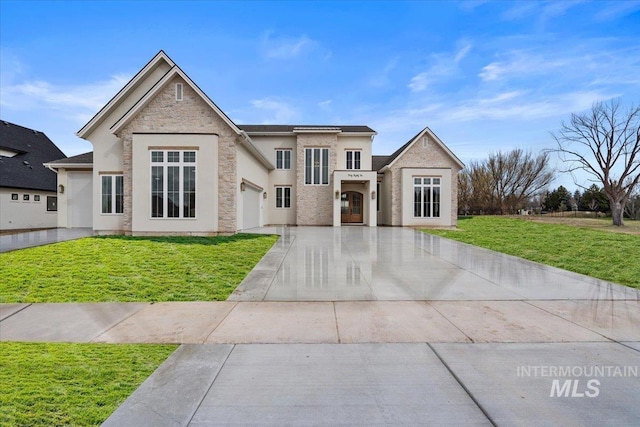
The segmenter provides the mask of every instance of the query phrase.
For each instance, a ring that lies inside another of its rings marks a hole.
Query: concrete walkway
[[[636,290],[405,229],[346,227],[339,229],[302,227],[257,230],[282,233],[282,237],[227,301],[178,303],[0,304],[0,340],[129,343],[183,343],[104,424],[110,426],[243,425],[552,425],[635,425],[640,417],[640,406],[635,403],[640,392],[640,295]],[[571,368],[571,376],[557,372]],[[596,366],[609,371],[594,372]]]
[[[60,228],[56,229],[51,229],[27,232],[0,236],[0,253],[20,249],[77,239],[93,235],[93,230],[89,228],[79,228],[69,229]]]

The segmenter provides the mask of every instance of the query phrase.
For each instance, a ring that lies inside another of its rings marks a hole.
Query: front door
[[[363,196],[361,193],[352,191],[342,193],[341,199],[341,223],[363,223]]]

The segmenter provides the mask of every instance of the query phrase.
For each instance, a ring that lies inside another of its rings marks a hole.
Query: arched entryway
[[[363,194],[355,191],[348,191],[341,194],[341,223],[363,223]]]

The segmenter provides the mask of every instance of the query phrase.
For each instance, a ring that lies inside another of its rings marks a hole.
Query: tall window
[[[419,217],[428,218],[433,217],[435,218],[440,217],[440,209],[441,179],[439,178],[421,177],[414,177],[414,217]]]
[[[287,170],[291,169],[291,150],[289,149],[281,150],[283,149],[276,149],[276,169],[280,169]]]
[[[377,210],[379,213],[380,209],[380,205],[381,191],[381,183],[379,182],[377,182],[377,186],[376,203]]]
[[[276,187],[276,208],[291,208],[291,187]]]
[[[305,184],[316,185],[328,185],[329,181],[329,148],[305,148]]]
[[[349,170],[353,169],[357,170],[361,169],[361,151],[357,150],[349,150],[351,151],[346,151],[346,169]]]
[[[123,175],[101,175],[101,212],[104,214],[123,214]]]
[[[151,151],[151,218],[196,218],[196,151],[178,151],[168,150],[166,151]]]

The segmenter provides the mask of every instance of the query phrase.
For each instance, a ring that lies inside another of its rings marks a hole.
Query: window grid
[[[346,170],[361,170],[361,150],[350,150],[346,152]]]
[[[196,218],[196,151],[178,151],[172,150],[170,151],[151,151],[151,218]]]
[[[276,149],[276,169],[283,170],[291,170],[291,156],[292,150],[288,149]]]
[[[329,185],[329,148],[305,148],[305,185]]]
[[[287,209],[291,207],[291,187],[276,187],[276,208],[283,208]]]
[[[101,175],[101,214],[123,214],[123,197],[124,193],[123,188],[123,175]]]
[[[440,218],[441,192],[441,178],[425,177],[414,177],[414,217],[427,218]]]

